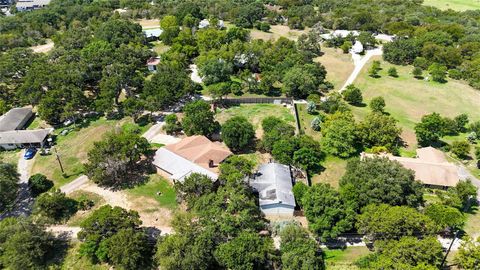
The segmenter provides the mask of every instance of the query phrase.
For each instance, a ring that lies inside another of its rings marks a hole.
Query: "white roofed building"
[[[364,47],[362,43],[361,42],[357,40],[353,46],[352,47],[352,52],[358,54],[362,53],[364,51]]]

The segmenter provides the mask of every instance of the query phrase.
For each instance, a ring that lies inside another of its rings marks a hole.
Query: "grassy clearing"
[[[470,10],[480,9],[480,1],[478,0],[424,0],[423,3],[424,5],[433,6],[443,10],[450,9],[452,9],[457,11],[461,11]]]
[[[252,29],[250,33],[251,38],[254,39],[260,39],[268,41],[269,40],[276,40],[280,38],[281,37],[285,37],[292,40],[297,40],[299,36],[309,31],[308,27],[304,30],[300,30],[292,29],[285,25],[272,25],[270,31],[268,32],[261,31],[257,29]]]
[[[161,41],[155,41],[150,43],[154,46],[153,47],[152,49],[159,55],[163,54],[164,53],[170,49],[170,46],[166,45]]]
[[[467,215],[467,219],[466,223],[464,227],[464,231],[470,236],[474,238],[480,237],[480,211],[479,206],[473,206],[470,211]]]
[[[153,199],[158,203],[160,208],[176,209],[177,206],[175,190],[168,180],[165,179],[160,176],[155,174],[156,175],[151,175],[149,181],[144,184],[131,189],[126,190],[127,194],[131,195],[132,197],[137,198],[145,197]],[[160,195],[156,194],[160,191]]]
[[[65,136],[58,136],[55,148],[57,149],[59,155],[65,170],[65,178],[62,174],[58,163],[54,154],[43,156],[37,155],[32,168],[32,173],[41,173],[45,175],[54,182],[57,187],[59,187],[73,180],[83,173],[83,164],[87,159],[87,154],[95,141],[100,141],[105,133],[111,131],[125,123],[132,121],[129,117],[122,120],[107,120],[102,118],[93,122],[89,126],[76,131],[71,131]],[[55,130],[55,134],[59,134],[62,129]]]
[[[274,116],[279,118],[293,125],[295,121],[292,111],[292,109],[285,107],[281,105],[269,104],[242,104],[238,106],[233,106],[229,108],[225,109],[221,109],[217,112],[216,119],[218,121],[222,124],[229,119],[235,116],[242,116],[249,120],[253,125],[256,130],[257,139],[262,136],[261,123],[263,119],[270,116]]]
[[[349,247],[343,250],[341,249],[328,249],[324,250],[325,254],[325,258],[327,269],[339,269],[337,270],[344,269],[346,270],[351,269],[358,269],[353,263],[361,257],[369,254],[370,252],[367,247]]]
[[[415,149],[416,145],[416,138],[414,132],[414,125],[419,122],[422,116],[429,113],[437,112],[444,116],[453,117],[462,113],[467,113],[471,121],[480,120],[480,110],[477,109],[480,104],[480,92],[472,88],[463,82],[450,79],[447,83],[443,84],[430,81],[418,80],[412,77],[411,73],[412,66],[395,66],[385,62],[381,61],[381,65],[383,69],[379,72],[380,78],[373,78],[368,75],[368,70],[372,62],[371,62],[364,68],[355,81],[355,85],[361,89],[364,97],[364,103],[368,103],[374,97],[379,96],[383,96],[386,102],[386,111],[399,121],[399,125],[403,130],[402,138],[406,141],[410,150]],[[369,112],[369,107],[352,107],[352,111],[358,120],[363,119]],[[393,66],[398,70],[399,78],[393,78],[387,75],[387,70]],[[380,60],[379,56],[371,60]]]
[[[20,157],[20,150],[12,150],[10,151],[0,151],[0,161],[12,164],[17,165],[18,161],[18,160]]]
[[[350,54],[345,54],[339,49],[323,47],[322,48],[323,55],[314,59],[315,62],[318,62],[325,66],[327,71],[327,75],[326,79],[334,85],[334,89],[339,90],[343,85],[353,71],[354,67],[352,59]]]
[[[329,184],[334,188],[338,189],[339,185],[339,180],[345,174],[347,164],[347,160],[332,156],[327,156],[324,162],[320,164],[325,168],[321,173],[313,176],[311,180],[313,184],[320,183],[324,183]]]
[[[318,140],[321,138],[321,133],[318,131],[316,131],[311,128],[311,124],[312,120],[316,117],[316,115],[312,115],[307,112],[307,105],[305,104],[296,104],[297,108],[301,125],[301,129],[304,133],[305,134],[310,136]]]
[[[107,270],[111,268],[106,264],[95,264],[91,263],[89,259],[85,257],[80,257],[79,252],[80,242],[71,243],[70,247],[64,259],[63,260],[59,269],[66,270]]]
[[[134,21],[141,25],[143,30],[147,29],[158,28],[160,27],[160,20],[158,19],[142,19]]]
[[[68,220],[67,225],[72,226],[80,226],[80,225],[84,219],[85,220],[90,214],[101,206],[105,204],[105,201],[102,196],[98,195],[98,194],[86,191],[80,190],[78,190],[73,192],[68,196],[78,201],[86,199],[94,202],[94,207],[86,211],[79,211],[72,217]]]

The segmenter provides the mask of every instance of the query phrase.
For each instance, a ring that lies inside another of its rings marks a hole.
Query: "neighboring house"
[[[0,132],[0,148],[7,150],[11,150],[17,148],[25,148],[34,147],[39,148],[43,147],[47,141],[48,136],[53,129],[40,129],[38,130],[16,130]]]
[[[17,11],[26,11],[38,9],[42,8],[46,6],[50,3],[50,0],[18,0],[16,3],[16,7]]]
[[[206,28],[210,26],[210,23],[208,19],[204,19],[200,21],[198,27],[200,29]],[[225,26],[224,21],[222,20],[218,20],[217,27],[220,28],[224,28]]]
[[[183,139],[177,143],[165,146],[156,151],[153,163],[159,170],[166,172],[173,181],[179,181],[181,182],[192,173],[198,173],[206,175],[214,180],[218,180],[218,165],[233,153],[220,143],[210,141],[209,139],[204,136],[191,136]]]
[[[159,28],[155,28],[153,29],[147,29],[143,30],[143,32],[145,36],[148,40],[158,40],[160,36],[163,32],[163,30]]]
[[[349,36],[349,35],[354,36],[354,37],[359,36],[360,32],[355,30],[349,31],[351,30],[335,30],[329,33],[323,34],[322,34],[319,36],[325,40],[329,40],[334,38],[337,37],[345,38]]]
[[[455,186],[461,179],[459,167],[447,161],[443,152],[432,147],[423,148],[417,149],[417,157],[413,158],[399,157],[388,154],[384,154],[378,155],[389,158],[391,160],[397,161],[405,167],[414,171],[416,180],[418,180],[428,187],[439,188],[446,188]],[[362,153],[361,158],[377,156],[373,154]]]
[[[354,45],[352,46],[352,50],[354,53],[359,54],[363,52],[364,51],[364,47],[362,43],[360,41],[356,41]]]
[[[0,132],[3,131],[8,131],[17,130],[25,128],[26,125],[33,116],[33,113],[31,108],[14,108],[9,111],[5,114],[1,116],[0,117]]]
[[[284,215],[293,216],[295,205],[296,207],[294,195],[292,191],[293,181],[289,166],[277,163],[268,163],[266,164],[262,164],[254,175],[249,184],[259,195],[259,200],[260,210],[266,215]]]
[[[160,58],[158,57],[152,57],[148,59],[146,64],[149,71],[153,73],[156,73],[157,71],[157,67],[159,63],[160,65]]]

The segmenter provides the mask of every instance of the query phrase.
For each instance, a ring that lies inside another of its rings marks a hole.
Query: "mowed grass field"
[[[382,70],[379,72],[380,78],[373,78],[368,75],[368,70],[374,60],[381,60],[380,56],[371,60],[364,68],[355,81],[354,84],[361,89],[365,104],[368,104],[372,98],[379,96],[383,96],[386,102],[386,111],[392,115],[399,122],[399,126],[403,129],[402,137],[408,145],[408,149],[414,149],[416,146],[416,139],[414,131],[414,125],[420,121],[422,116],[434,112],[438,112],[443,116],[454,117],[459,114],[464,113],[468,114],[470,121],[480,120],[480,91],[474,89],[463,82],[449,79],[447,83],[440,83],[415,79],[411,73],[413,66],[395,66],[399,74],[399,78],[393,78],[387,75],[387,70],[394,65],[381,61]],[[363,119],[371,110],[367,107],[352,107],[352,110],[358,121]],[[423,76],[429,76],[425,71]]]
[[[355,68],[350,54],[345,54],[339,49],[324,47],[322,48],[323,55],[314,59],[315,62],[318,62],[325,66],[327,73],[326,79],[334,85],[334,90],[339,90],[343,85]]]
[[[433,6],[443,10],[450,9],[451,9],[459,11],[471,10],[480,9],[480,0],[424,0],[423,3],[424,5]]]
[[[297,40],[299,36],[309,31],[309,28],[305,28],[304,30],[290,29],[288,26],[284,25],[271,25],[271,28],[269,32],[260,31],[260,30],[253,28],[250,33],[250,37],[253,39],[261,39],[266,41],[271,40],[276,40],[280,38],[281,37],[285,37],[291,40]]]
[[[155,174],[149,176],[149,181],[142,185],[137,186],[131,189],[127,189],[126,192],[131,196],[135,198],[149,198],[153,199],[157,202],[159,207],[166,208],[171,210],[176,209],[177,205],[176,198],[176,193],[173,186],[170,183],[170,182],[159,175]]]
[[[361,247],[349,247],[345,249],[324,249],[325,257],[326,269],[331,270],[347,270],[360,269],[354,265],[354,262],[360,258],[367,255],[371,253],[367,247],[359,246]]]
[[[279,118],[293,125],[295,124],[295,119],[291,108],[284,107],[283,105],[269,104],[242,104],[238,106],[234,106],[224,109],[220,109],[217,111],[216,120],[223,124],[229,119],[235,116],[242,116],[246,118],[255,127],[256,133],[257,138],[261,138],[263,132],[261,127],[261,123],[263,119],[270,116],[274,116]]]

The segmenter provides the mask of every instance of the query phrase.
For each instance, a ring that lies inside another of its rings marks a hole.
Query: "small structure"
[[[406,168],[414,171],[416,180],[418,180],[426,186],[436,188],[443,188],[454,187],[461,180],[459,167],[447,161],[443,152],[432,147],[426,147],[417,149],[417,157],[415,158],[398,157],[390,154],[382,154],[378,155],[372,154],[362,153],[361,158],[380,156],[389,158],[390,160],[397,161]]]
[[[16,7],[17,11],[28,11],[42,8],[46,6],[50,3],[51,0],[18,0],[16,3]]]
[[[362,53],[364,51],[364,47],[362,43],[361,42],[357,40],[353,46],[352,47],[352,52],[358,54]]]
[[[147,29],[143,30],[143,32],[146,38],[151,41],[152,40],[158,40],[160,36],[163,32],[163,30],[159,28],[155,28],[151,29]]]
[[[0,132],[3,131],[9,131],[23,129],[29,121],[33,116],[33,113],[31,108],[14,108],[9,111],[5,114],[1,116],[0,117]]]
[[[354,37],[359,36],[360,32],[355,30],[349,31],[351,30],[334,30],[334,31],[324,34],[322,34],[319,36],[325,40],[329,40],[332,39],[336,37],[345,38],[349,36],[350,35]]]
[[[209,176],[213,180],[217,180],[218,176],[218,165],[233,153],[220,143],[210,141],[209,139],[204,136],[192,136],[182,139],[180,142],[162,147],[156,152],[153,163],[158,169],[167,173],[173,181],[179,181],[181,182],[192,173],[199,173]]]
[[[284,215],[293,216],[295,206],[296,206],[293,191],[292,193],[293,181],[289,166],[277,163],[266,163],[268,164],[263,164],[259,167],[258,171],[250,181],[250,185],[254,190],[258,192],[260,209],[265,215]]]
[[[16,130],[0,132],[0,149],[9,150],[17,148],[26,148],[33,147],[40,148],[44,147],[47,140],[48,136],[53,129],[40,129],[38,130]]]
[[[206,28],[210,26],[210,23],[208,19],[204,19],[200,21],[198,27],[200,29]],[[225,26],[224,21],[222,20],[218,20],[217,27],[222,28],[226,27]]]
[[[157,71],[157,66],[160,62],[160,58],[158,57],[152,57],[148,59],[146,64],[149,71],[153,73],[156,73]]]

